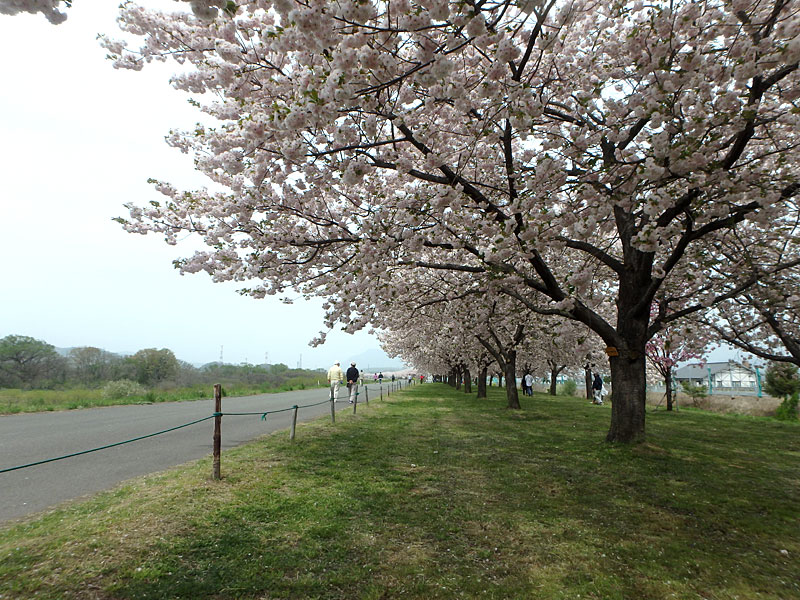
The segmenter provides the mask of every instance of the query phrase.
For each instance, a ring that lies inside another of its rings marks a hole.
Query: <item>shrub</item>
[[[564,383],[560,385],[559,395],[570,396],[574,396],[577,389],[577,383],[571,379],[567,379]]]
[[[124,379],[108,382],[103,388],[102,394],[104,399],[111,400],[115,400],[127,397],[138,396],[144,396],[148,391],[138,383]]]
[[[798,405],[800,397],[800,393],[796,392],[789,397],[786,397],[778,407],[776,410],[776,418],[783,420],[798,420]]]
[[[695,385],[685,381],[681,381],[681,386],[684,392],[691,397],[694,406],[698,406],[701,400],[707,396],[709,390],[703,385]]]

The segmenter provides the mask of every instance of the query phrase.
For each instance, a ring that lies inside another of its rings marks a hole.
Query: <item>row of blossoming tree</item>
[[[215,181],[214,190],[186,191],[155,181],[164,199],[131,208],[123,223],[130,232],[163,234],[170,244],[189,231],[198,234],[208,249],[177,261],[183,272],[207,271],[217,280],[239,280],[254,297],[295,291],[327,299],[326,325],[355,330],[369,325],[397,332],[428,306],[454,304],[446,322],[474,352],[508,366],[528,324],[542,322],[539,332],[575,328],[577,345],[598,343],[608,353],[614,399],[608,441],[642,440],[645,433],[645,359],[648,341],[691,318],[747,349],[797,361],[797,266],[800,16],[793,0],[458,0],[191,0],[193,12],[157,12],[124,3],[120,19],[126,40],[102,39],[117,67],[139,69],[150,61],[172,58],[182,65],[171,84],[191,94],[206,117],[193,131],[172,131],[167,142],[195,157],[197,168]],[[4,12],[56,10],[56,0],[3,0]]]

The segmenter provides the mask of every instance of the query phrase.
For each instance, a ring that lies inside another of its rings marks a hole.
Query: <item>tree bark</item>
[[[669,367],[665,376],[666,394],[667,406],[666,411],[672,411],[673,409],[672,380],[672,369],[673,368]]]
[[[461,387],[461,381],[463,372],[461,367],[457,367],[455,370],[455,389],[460,391]]]
[[[593,399],[592,386],[592,378],[593,380],[591,368],[589,364],[584,367],[585,375],[585,383],[586,397],[589,401]]]
[[[488,368],[484,367],[480,371],[478,379],[477,388],[477,398],[487,398],[487,384]]]
[[[513,409],[521,409],[516,381],[516,350],[511,350],[507,352],[504,366],[506,382],[506,389],[508,405],[508,408]]]
[[[560,373],[566,368],[566,365],[559,366],[550,364],[550,385],[549,394],[553,396],[557,396],[557,378]]]
[[[463,370],[464,388],[464,392],[468,394],[472,394],[471,381],[471,374],[468,368],[464,368]]]
[[[502,373],[497,373],[498,381],[498,387],[502,387],[503,383],[503,377]]]

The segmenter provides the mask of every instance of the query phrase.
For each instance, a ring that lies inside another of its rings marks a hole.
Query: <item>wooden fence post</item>
[[[332,423],[335,423],[335,412],[333,388],[331,388],[330,404],[331,414]]]
[[[356,386],[355,401],[354,399],[353,406],[353,414],[356,414],[356,409],[358,402],[358,387],[357,389],[358,384],[356,383],[351,384],[355,386]]]
[[[367,405],[368,403],[368,387],[366,386],[364,386],[365,398]]]
[[[382,383],[380,385],[380,397],[381,401],[383,400],[383,396]]]
[[[220,467],[221,463],[221,396],[221,384],[215,384],[214,389],[215,413],[213,439],[213,479],[217,480],[221,479]]]
[[[294,407],[293,416],[290,434],[290,441],[294,441],[295,437],[296,428],[296,424],[298,412],[298,407],[296,404]]]

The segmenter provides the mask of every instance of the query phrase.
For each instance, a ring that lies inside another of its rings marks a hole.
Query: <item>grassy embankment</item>
[[[34,390],[0,389],[0,414],[13,414],[25,412],[57,411],[117,405],[136,404],[145,404],[204,399],[213,397],[213,386],[209,384],[182,388],[158,389],[147,390],[147,394],[120,398],[105,398],[102,389]],[[297,377],[290,379],[279,386],[264,385],[228,384],[223,386],[226,395],[232,397],[297,390],[317,387],[320,381],[325,384],[325,374],[312,377]]]
[[[30,520],[0,527],[0,598],[27,598],[192,598],[476,598],[713,599],[800,598],[797,568],[800,551],[800,426],[762,418],[748,418],[694,411],[648,413],[648,443],[630,447],[604,444],[611,409],[573,398],[523,397],[524,411],[508,411],[500,389],[493,388],[488,401],[477,401],[443,385],[425,385],[361,407],[356,416],[344,411],[333,425],[324,419],[300,427],[294,445],[284,432],[222,454],[223,481],[211,481],[209,459],[127,483],[114,490]]]

